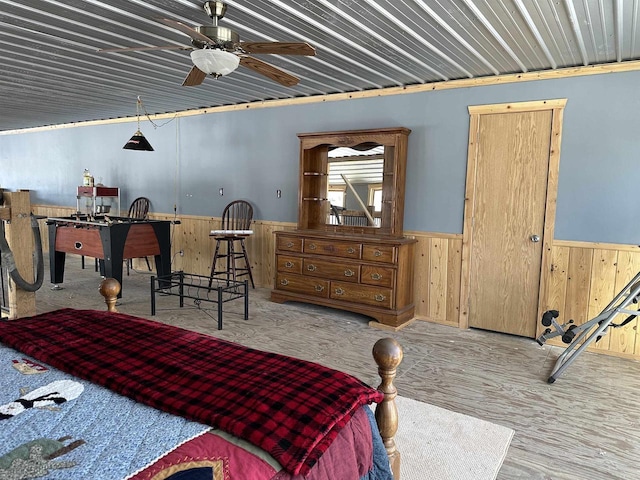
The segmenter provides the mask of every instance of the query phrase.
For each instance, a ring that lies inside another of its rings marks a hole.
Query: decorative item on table
[[[83,176],[83,186],[88,186],[93,187],[94,185],[94,177],[93,177],[88,169],[84,169]]]

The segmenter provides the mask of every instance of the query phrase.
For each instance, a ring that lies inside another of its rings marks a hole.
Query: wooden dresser
[[[382,324],[397,327],[412,319],[414,315],[413,294],[413,256],[415,240],[342,235],[324,235],[311,231],[276,231],[276,259],[277,269],[275,289],[270,296],[273,301],[296,300],[338,308],[371,316]]]
[[[413,272],[415,240],[403,236],[404,192],[408,129],[400,127],[371,130],[301,134],[298,229],[276,232],[276,276],[271,298],[274,302],[298,301],[338,308],[370,316],[378,321],[371,324],[399,328],[414,318],[413,289]]]

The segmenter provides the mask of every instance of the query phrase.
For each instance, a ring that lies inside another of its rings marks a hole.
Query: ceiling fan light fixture
[[[139,129],[134,134],[126,143],[123,147],[123,149],[135,150],[142,151],[154,151],[154,149],[147,140]]]
[[[207,74],[212,74],[216,76],[221,76],[226,75],[234,71],[239,66],[240,58],[235,54],[219,49],[199,49],[191,52],[190,54],[194,65],[203,72]]]

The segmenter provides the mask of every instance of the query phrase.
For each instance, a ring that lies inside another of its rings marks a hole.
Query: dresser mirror
[[[327,225],[366,226],[380,228],[381,224],[383,197],[384,145],[366,143],[352,147],[328,147],[328,187],[327,198],[328,202]]]
[[[407,138],[410,130],[403,128],[301,134],[300,203],[298,228],[343,233],[401,236],[404,210],[404,189],[406,165]]]

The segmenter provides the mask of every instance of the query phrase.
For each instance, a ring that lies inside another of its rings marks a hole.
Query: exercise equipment
[[[548,340],[560,336],[563,342],[568,345],[565,350],[558,358],[547,383],[554,383],[557,379],[568,367],[591,343],[599,341],[608,331],[609,327],[614,328],[623,327],[637,317],[640,313],[637,309],[627,309],[631,303],[638,303],[638,298],[640,294],[640,271],[614,298],[601,313],[594,318],[580,325],[576,325],[572,319],[560,325],[556,320],[559,316],[558,310],[548,310],[542,315],[541,324],[547,328],[537,339],[538,344],[542,345]],[[614,318],[619,314],[628,315],[620,324],[613,323]]]

